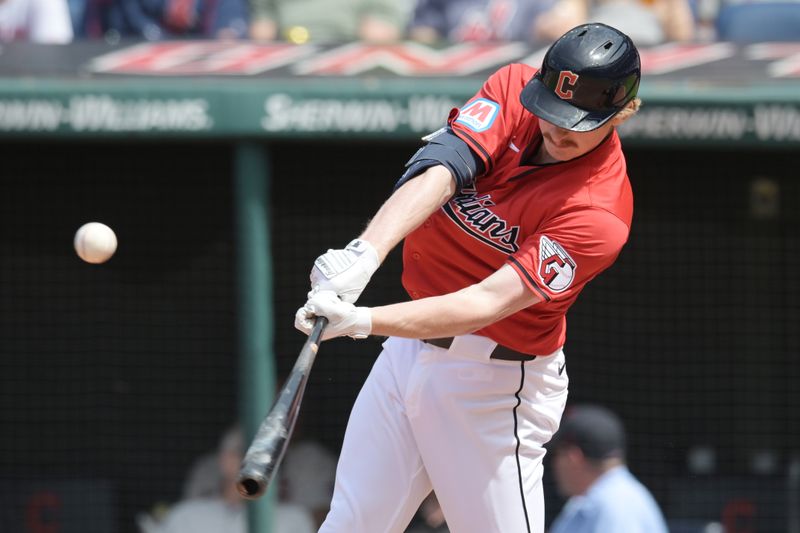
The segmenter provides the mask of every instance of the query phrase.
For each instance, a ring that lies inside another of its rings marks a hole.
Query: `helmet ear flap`
[[[633,87],[629,87],[622,83],[621,83],[615,87],[609,101],[609,106],[618,108],[622,108],[635,97],[638,91],[640,80],[636,78]]]

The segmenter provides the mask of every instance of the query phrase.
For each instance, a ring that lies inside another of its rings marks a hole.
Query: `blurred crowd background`
[[[604,22],[620,28],[641,46],[693,40],[772,41],[795,40],[800,36],[800,4],[795,0],[382,0],[0,0],[0,42],[24,39],[45,43],[62,43],[83,39],[104,39],[112,43],[126,38],[151,40],[185,38],[276,40],[298,43],[364,40],[369,42],[384,43],[408,39],[426,43],[477,41],[520,41],[534,43],[551,41],[573,26],[589,21]]]

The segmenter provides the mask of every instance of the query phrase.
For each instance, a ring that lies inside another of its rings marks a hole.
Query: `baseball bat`
[[[322,333],[327,323],[326,317],[317,317],[311,332],[299,354],[295,364],[271,410],[261,424],[244,457],[237,482],[237,489],[244,498],[257,499],[265,493],[284,455],[295,425],[311,368],[316,357]]]

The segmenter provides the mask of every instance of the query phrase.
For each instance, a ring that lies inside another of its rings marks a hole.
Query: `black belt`
[[[530,361],[535,360],[536,356],[519,352],[498,344],[489,357],[493,359],[512,361]],[[449,349],[455,337],[446,337],[448,338],[424,339],[422,341],[445,349]]]

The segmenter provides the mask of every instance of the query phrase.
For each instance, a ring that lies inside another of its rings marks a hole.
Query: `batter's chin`
[[[575,147],[569,146],[560,147],[556,145],[550,144],[546,146],[548,154],[555,160],[560,162],[567,161],[575,157],[576,157],[575,151]]]

